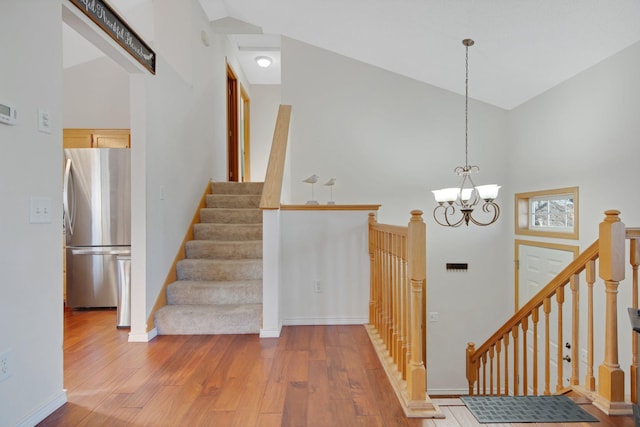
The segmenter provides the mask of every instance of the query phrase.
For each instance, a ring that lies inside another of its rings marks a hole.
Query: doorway
[[[515,311],[523,306],[540,291],[578,255],[579,251],[578,246],[557,244],[534,241],[515,240],[516,265],[515,278]],[[569,360],[558,360],[570,354],[569,348],[565,348],[565,342],[570,341],[571,333],[571,294],[565,290],[562,308],[562,323],[560,319],[556,297],[551,300],[552,309],[549,318],[549,393],[555,393],[562,384],[568,385],[568,377],[570,366]],[[545,335],[545,314],[540,308],[538,330],[538,342],[543,343],[547,339]],[[527,334],[527,360],[533,360],[534,349],[533,328],[529,327]],[[545,388],[544,369],[538,369],[537,383],[539,387],[538,392],[541,393]],[[546,351],[544,346],[538,345],[537,358],[539,366],[544,366]],[[533,363],[528,365],[528,378],[533,378]],[[532,387],[533,381],[528,381],[529,386],[528,395],[533,393]],[[558,380],[559,367],[562,369],[563,378]],[[558,341],[560,332],[562,336],[562,342]],[[562,368],[557,363],[563,363]]]
[[[227,134],[228,156],[228,181],[232,182],[236,182],[240,181],[239,166],[239,149],[238,126],[238,85],[237,78],[231,67],[227,63]]]

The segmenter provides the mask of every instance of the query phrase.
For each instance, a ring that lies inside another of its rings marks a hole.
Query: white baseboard
[[[157,330],[158,329],[154,328],[153,329],[147,332],[139,333],[134,333],[130,332],[128,338],[128,342],[148,342],[154,339],[157,335]]]
[[[281,323],[277,329],[261,329],[260,332],[260,338],[279,338],[281,333],[282,325]]]
[[[437,396],[447,396],[468,395],[468,388],[427,388],[427,394],[432,398],[437,398]]]
[[[16,427],[31,427],[36,425],[42,421],[67,402],[67,396],[66,389],[64,389],[53,396],[47,401],[37,408],[31,413],[17,423]]]
[[[283,325],[289,326],[302,325],[359,325],[368,323],[368,317],[334,317],[330,318],[320,317],[314,317],[310,318],[302,317],[297,318],[293,318],[283,319]]]

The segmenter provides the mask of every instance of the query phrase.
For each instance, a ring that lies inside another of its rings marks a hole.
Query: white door
[[[519,243],[518,248],[518,306],[522,307],[541,290],[574,259],[574,248],[568,246],[566,250],[555,247],[540,246],[538,243],[532,244]],[[558,343],[558,308],[555,296],[551,301],[551,313],[549,317],[549,335],[550,346],[549,350],[550,360],[549,390],[552,394],[556,392],[558,381],[558,345],[562,346],[562,357],[570,354],[570,349],[565,347],[571,336],[571,293],[568,285],[565,290],[564,301],[562,308],[562,342]],[[538,382],[538,394],[542,394],[545,389],[545,321],[544,310],[541,306],[539,310],[537,359]],[[529,326],[527,334],[527,361],[528,379],[527,384],[528,394],[533,394],[533,321],[529,317]],[[563,360],[563,378],[561,386],[567,386],[570,373],[570,363]]]

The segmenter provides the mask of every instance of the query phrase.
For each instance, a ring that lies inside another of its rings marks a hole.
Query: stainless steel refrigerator
[[[64,183],[63,188],[64,222],[66,241],[66,268],[67,306],[74,308],[109,307],[116,307],[118,299],[118,282],[117,257],[130,255],[131,234],[130,219],[130,150],[122,148],[81,148],[64,150]]]

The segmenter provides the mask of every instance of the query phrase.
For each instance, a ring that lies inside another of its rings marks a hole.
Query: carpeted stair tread
[[[261,195],[263,190],[264,182],[246,182],[242,183],[232,182],[211,182],[211,192],[214,194],[240,194]]]
[[[185,243],[185,258],[176,263],[176,280],[166,288],[167,304],[155,313],[155,324],[159,335],[227,334],[259,333],[262,321],[262,211],[258,208],[264,183],[211,182],[211,194],[206,196],[206,207],[199,210],[200,223],[193,225],[193,238]]]
[[[200,223],[235,224],[262,224],[262,211],[254,208],[204,208],[200,210]]]
[[[156,312],[155,323],[159,334],[164,335],[242,334],[254,334],[260,331],[262,312],[262,304],[217,304],[215,305],[167,305]]]
[[[178,280],[207,280],[234,281],[232,280],[262,279],[262,259],[221,260],[203,259],[183,259],[177,263],[176,268]]]
[[[203,223],[194,224],[193,231],[194,239],[199,240],[239,241],[248,240],[262,240],[262,224],[225,224]]]
[[[191,240],[186,243],[185,248],[186,257],[189,259],[262,259],[262,241],[258,240],[238,241],[195,240]]]
[[[169,285],[167,289],[167,298],[168,304],[177,305],[227,304],[258,304],[262,303],[262,280],[226,281],[198,281],[180,280]]]
[[[212,194],[206,196],[206,208],[258,208],[261,197],[260,195],[247,195],[225,194]]]

